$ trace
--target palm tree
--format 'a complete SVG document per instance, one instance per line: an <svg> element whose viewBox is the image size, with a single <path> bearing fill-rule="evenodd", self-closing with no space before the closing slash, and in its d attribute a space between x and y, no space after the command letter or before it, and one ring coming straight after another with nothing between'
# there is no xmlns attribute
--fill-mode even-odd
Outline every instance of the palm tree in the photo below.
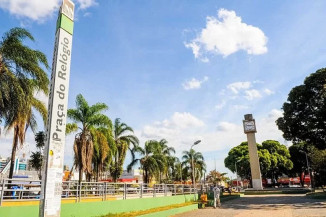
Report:
<svg viewBox="0 0 326 217"><path fill-rule="evenodd" d="M110 128L112 126L110 119L105 115L101 113L109 108L105 103L98 103L90 106L83 96L80 93L76 98L76 109L68 109L67 115L74 123L68 123L66 129L66 133L70 133L74 131L80 130L80 132L75 135L74 148L74 164L79 170L79 184L82 180L82 176L85 171L88 181L92 174L92 163L94 151L94 134L91 133L97 127L106 127Z"/></svg>
<svg viewBox="0 0 326 217"><path fill-rule="evenodd" d="M26 30L22 28L13 28L5 33L0 42L0 118L10 118L12 113L23 104L25 96L23 87L19 84L19 79L27 79L25 78L33 79L37 88L46 93L48 92L48 87L49 81L46 73L39 64L43 64L49 70L49 66L45 55L40 51L31 49L27 46L23 45L22 41L27 38L34 42L33 36Z"/></svg>
<svg viewBox="0 0 326 217"><path fill-rule="evenodd" d="M41 91L48 95L48 89L49 81L46 72L42 69L41 64L47 69L50 69L45 55L40 51L31 49L22 43L23 39L27 38L34 41L33 37L27 30L20 28L14 28L5 33L0 43L0 119L5 119L5 127L6 131L13 130L14 132L9 178L12 178L16 153L19 143L23 146L26 131L30 126L33 132L35 132L37 127L34 111L36 110L40 113L44 123L46 122L47 112L45 105L40 101L34 97L36 92Z"/></svg>
<svg viewBox="0 0 326 217"><path fill-rule="evenodd" d="M30 157L30 162L32 167L36 169L38 171L38 175L40 180L42 179L42 169L43 153L43 149L45 145L45 135L43 131L39 131L35 136L36 146L38 149L38 151L32 153Z"/></svg>
<svg viewBox="0 0 326 217"><path fill-rule="evenodd" d="M183 179L183 175L182 170L183 170L182 166L182 162L179 162L181 161L177 158L176 162L174 164L173 175L174 173L173 178L174 176L174 181L182 181Z"/></svg>
<svg viewBox="0 0 326 217"><path fill-rule="evenodd" d="M190 149L190 151L184 151L183 153L182 160L183 158L182 167L183 165L189 174L190 172L191 180L196 180L200 179L203 175L204 171L206 171L206 165L204 161L204 159L201 153L200 152L196 152L194 149ZM192 171L194 171L194 175L192 172ZM193 160L193 165L192 163ZM194 169L193 167L194 164Z"/></svg>
<svg viewBox="0 0 326 217"><path fill-rule="evenodd" d="M13 113L17 110L18 107L22 105L23 98L25 94L20 86L19 82L14 73L13 73L9 71L7 72L0 72L0 121L1 123L1 119L6 119L8 123L9 122L9 118L13 117ZM15 97L18 96L18 98Z"/></svg>
<svg viewBox="0 0 326 217"><path fill-rule="evenodd" d="M93 167L96 173L96 181L98 181L103 171L105 171L108 167L111 164L113 155L116 149L115 148L114 143L111 132L112 132L111 128L105 128L101 127L94 130L92 130L93 139L94 143Z"/></svg>
<svg viewBox="0 0 326 217"><path fill-rule="evenodd" d="M217 184L221 185L221 182L225 182L229 179L226 177L227 173L221 173L216 170L211 170L208 175L207 174L206 181L209 183L213 183L214 185Z"/></svg>
<svg viewBox="0 0 326 217"><path fill-rule="evenodd" d="M168 156L167 159L167 170L166 175L168 180L171 181L181 180L181 176L180 169L181 164L178 157L172 156Z"/></svg>
<svg viewBox="0 0 326 217"><path fill-rule="evenodd" d="M114 123L113 130L113 138L116 149L113 157L113 161L110 168L110 173L115 183L117 180L121 175L123 171L123 165L126 155L128 148L131 153L133 160L135 157L134 148L138 146L139 141L137 137L134 135L129 133L133 133L133 129L126 124L121 122L119 118L117 118ZM132 143L133 147L130 147Z"/></svg>
<svg viewBox="0 0 326 217"><path fill-rule="evenodd" d="M156 140L150 140L145 142L145 147L143 148L139 147L139 146L134 148L134 152L139 152L142 156L141 158L133 159L131 163L130 163L127 168L129 172L135 164L140 163L141 167L143 171L144 178L143 178L145 183L149 183L152 178L160 173L160 169L166 164L164 156L160 154L158 154L159 144Z"/></svg>
<svg viewBox="0 0 326 217"><path fill-rule="evenodd" d="M168 176L168 172L170 168L171 164L169 164L170 160L171 162L173 158L171 155L172 153L175 154L175 149L172 147L170 147L166 144L168 143L167 140L163 139L161 139L158 143L157 153L158 155L162 155L165 159L166 164L162 167L160 168L159 179L160 184L162 181L162 174L165 175L166 179Z"/></svg>

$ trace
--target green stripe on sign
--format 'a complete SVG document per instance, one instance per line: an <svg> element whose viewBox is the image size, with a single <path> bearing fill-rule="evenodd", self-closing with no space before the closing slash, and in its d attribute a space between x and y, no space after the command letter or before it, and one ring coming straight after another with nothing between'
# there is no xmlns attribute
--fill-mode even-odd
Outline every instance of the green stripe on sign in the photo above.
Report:
<svg viewBox="0 0 326 217"><path fill-rule="evenodd" d="M59 27L60 28L61 28L68 32L69 34L73 35L73 25L74 25L73 21L68 18L68 17L63 14L60 14L57 21L57 31Z"/></svg>

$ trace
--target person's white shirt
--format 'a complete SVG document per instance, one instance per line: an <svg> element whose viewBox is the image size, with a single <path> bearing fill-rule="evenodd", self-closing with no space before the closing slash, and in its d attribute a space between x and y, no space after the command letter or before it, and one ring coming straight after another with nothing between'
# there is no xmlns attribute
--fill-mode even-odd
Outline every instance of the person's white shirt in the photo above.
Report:
<svg viewBox="0 0 326 217"><path fill-rule="evenodd" d="M220 200L219 202L220 196L220 191L219 187L215 186L213 189L214 195L214 208L218 207L216 206L219 205L220 207Z"/></svg>
<svg viewBox="0 0 326 217"><path fill-rule="evenodd" d="M213 188L214 196L214 198L219 198L220 196L220 188L216 186Z"/></svg>

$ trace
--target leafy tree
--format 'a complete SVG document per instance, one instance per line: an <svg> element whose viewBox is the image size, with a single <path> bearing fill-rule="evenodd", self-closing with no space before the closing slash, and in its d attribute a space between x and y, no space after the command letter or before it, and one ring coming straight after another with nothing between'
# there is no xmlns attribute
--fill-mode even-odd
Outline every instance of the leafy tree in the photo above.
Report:
<svg viewBox="0 0 326 217"><path fill-rule="evenodd" d="M296 143L298 144L293 144L293 145L289 147L289 153L290 151L291 158L290 158L293 163L293 167L290 171L290 175L293 176L299 176L301 185L304 186L304 180L302 176L302 173L304 173L308 171L306 158L306 154L305 153L309 154L309 151L306 144L304 143Z"/></svg>
<svg viewBox="0 0 326 217"><path fill-rule="evenodd" d="M304 142L307 144L312 145L320 149L326 149L326 98L325 90L326 80L326 68L321 68L304 79L304 84L294 87L289 94L287 100L283 105L283 117L281 117L275 122L283 133L283 137L288 140L292 140L295 143Z"/></svg>
<svg viewBox="0 0 326 217"><path fill-rule="evenodd" d="M291 169L293 165L291 161L289 152L285 146L276 141L271 140L263 141L263 145L257 144L258 155L259 159L262 176L266 178L270 178L274 180L278 178L282 173L287 173ZM224 159L225 166L233 172L236 172L236 165L237 167L237 172L240 177L251 180L250 162L248 146L248 142L242 142L240 145L233 148L229 151L228 156Z"/></svg>
<svg viewBox="0 0 326 217"><path fill-rule="evenodd" d="M33 36L26 30L22 28L14 28L4 34L4 35L0 43L0 119L5 119L5 127L6 131L13 130L14 132L12 152L11 159L15 159L16 152L18 147L19 142L22 146L24 142L26 130L31 126L32 132L36 131L37 125L34 114L35 110L40 113L44 123L46 122L47 115L47 111L45 106L42 102L35 98L35 94L38 90L47 94L49 82L46 72L42 69L41 64L48 70L49 66L46 57L43 53L37 50L34 50L23 44L22 41L27 38L34 42ZM9 175L12 179L14 167L14 160L11 160Z"/></svg>
<svg viewBox="0 0 326 217"><path fill-rule="evenodd" d="M261 152L265 150L269 151L271 164L269 169L266 173L267 177L271 178L273 180L277 180L280 175L284 174L288 174L289 170L293 169L293 163L290 158L290 154L289 151L285 145L281 145L278 141L272 140L267 140L262 143ZM268 156L266 152L265 156Z"/></svg>
<svg viewBox="0 0 326 217"><path fill-rule="evenodd" d="M190 176L191 178L191 180L199 180L203 175L203 174L206 170L206 165L204 161L204 158L200 152L196 152L194 149L190 149L190 151L183 151L182 161L183 159L182 165L184 168L188 173L186 177ZM194 171L194 175L193 173L192 171ZM193 160L193 165L192 163ZM194 169L193 167L194 165Z"/></svg>
<svg viewBox="0 0 326 217"><path fill-rule="evenodd" d="M114 181L116 182L117 180L121 175L123 171L123 166L126 155L128 149L131 153L132 157L132 159L135 159L135 154L133 150L135 150L134 148L138 146L139 141L137 137L136 136L131 133L133 133L133 129L126 124L121 122L119 118L117 118L114 123L112 136L113 136L114 143L116 148L115 152L113 156L113 161L110 168L110 173ZM133 147L130 146L133 145Z"/></svg>
<svg viewBox="0 0 326 217"><path fill-rule="evenodd" d="M247 179L251 179L251 175L250 166L249 156L248 143L243 141L240 145L233 148L229 151L228 155L225 159L224 161L225 167L227 167L230 171L235 172L237 171L238 175L243 178Z"/></svg>
<svg viewBox="0 0 326 217"><path fill-rule="evenodd" d="M32 167L38 171L38 175L40 180L42 179L42 171L43 153L43 149L45 145L45 135L43 131L39 131L35 136L36 146L38 149L38 151L32 153L30 157L30 162Z"/></svg>
<svg viewBox="0 0 326 217"><path fill-rule="evenodd" d="M320 150L314 147L313 147L310 152L308 161L309 160L311 164L311 168L314 173L314 176L312 176L313 180L311 181L316 183L315 184L313 183L313 186L318 186L326 185L326 149L324 150Z"/></svg>
<svg viewBox="0 0 326 217"><path fill-rule="evenodd" d="M66 132L69 133L80 130L80 132L75 135L74 148L74 164L79 170L79 182L81 182L84 171L89 181L92 174L92 166L94 151L94 133L92 133L96 128L101 127L108 128L112 125L110 119L105 115L101 113L109 108L105 103L98 103L90 106L83 96L80 93L76 98L76 109L68 109L67 115L74 123L68 123L66 128ZM77 124L81 124L79 128ZM101 140L102 138L96 138ZM98 140L95 141L98 142Z"/></svg>
<svg viewBox="0 0 326 217"><path fill-rule="evenodd" d="M146 183L150 183L150 181L153 177L158 176L160 172L160 168L164 167L166 163L165 158L162 154L159 154L158 149L160 149L160 146L158 141L154 140L150 140L145 142L145 145L143 149L139 146L133 148L135 152L139 152L142 156L141 158L137 158L133 159L131 163L128 166L128 170L131 170L133 166L139 163L144 172L144 182Z"/></svg>

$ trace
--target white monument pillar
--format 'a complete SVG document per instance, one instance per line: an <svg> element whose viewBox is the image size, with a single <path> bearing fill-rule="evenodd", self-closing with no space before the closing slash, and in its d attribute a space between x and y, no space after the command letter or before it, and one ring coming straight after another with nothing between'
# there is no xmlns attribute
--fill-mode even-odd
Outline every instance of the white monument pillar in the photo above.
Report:
<svg viewBox="0 0 326 217"><path fill-rule="evenodd" d="M248 147L249 150L250 164L253 189L256 190L261 190L263 189L261 176L260 167L257 149L256 141L255 137L256 129L255 121L253 118L252 114L247 114L244 116L245 120L243 120L244 131L247 135Z"/></svg>
<svg viewBox="0 0 326 217"><path fill-rule="evenodd" d="M43 164L44 168L42 178L42 185L39 215L41 217L60 217L63 170L63 166L65 142L65 134L68 99L68 95L70 72L71 53L73 29L74 5L72 1L68 0L63 0L58 16L56 30L54 51L52 68L50 92L49 97L47 126L46 131L46 144L44 152L44 159Z"/></svg>

